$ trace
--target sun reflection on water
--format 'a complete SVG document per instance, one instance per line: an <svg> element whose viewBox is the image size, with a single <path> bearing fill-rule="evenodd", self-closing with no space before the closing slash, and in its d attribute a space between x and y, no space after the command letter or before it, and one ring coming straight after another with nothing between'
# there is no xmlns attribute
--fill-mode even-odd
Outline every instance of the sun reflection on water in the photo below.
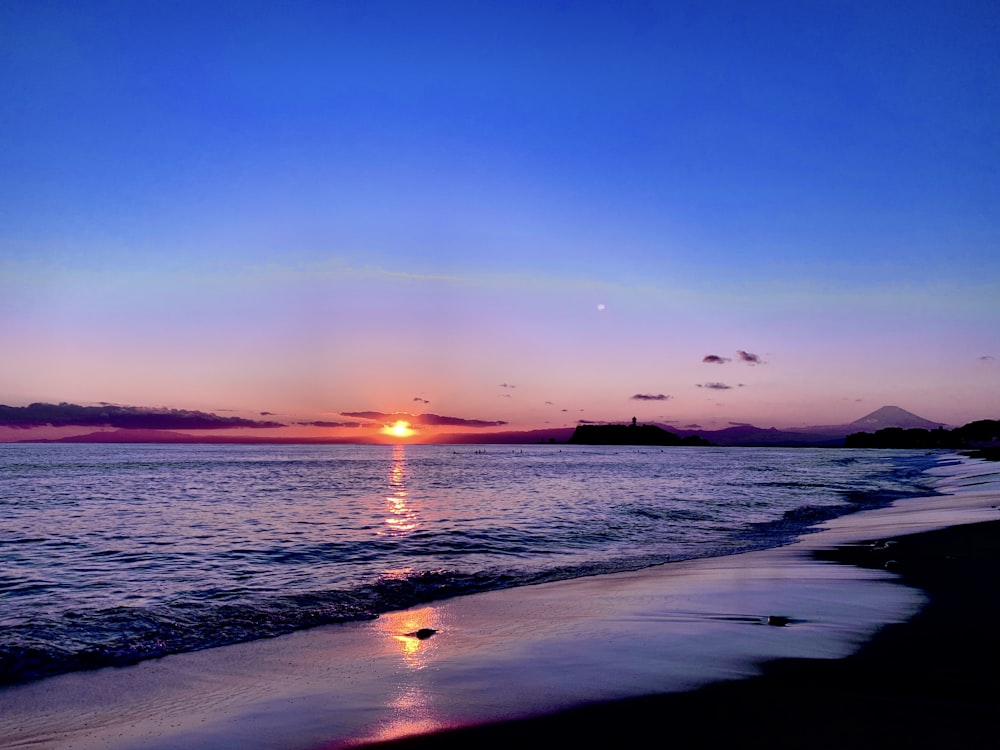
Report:
<svg viewBox="0 0 1000 750"><path fill-rule="evenodd" d="M404 445L394 445L388 479L390 494L385 497L388 514L384 522L388 528L380 533L396 536L407 534L418 528L419 524L416 511L408 495L405 482L407 477L405 449Z"/></svg>

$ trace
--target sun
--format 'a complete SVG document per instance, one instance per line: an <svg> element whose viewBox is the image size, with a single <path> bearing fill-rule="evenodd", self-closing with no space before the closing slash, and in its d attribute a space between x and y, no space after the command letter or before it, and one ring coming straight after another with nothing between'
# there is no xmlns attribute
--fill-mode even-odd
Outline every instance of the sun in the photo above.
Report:
<svg viewBox="0 0 1000 750"><path fill-rule="evenodd" d="M385 426L382 431L385 434L395 437L403 438L412 436L415 431L410 428L410 423L404 420L400 420L391 425Z"/></svg>

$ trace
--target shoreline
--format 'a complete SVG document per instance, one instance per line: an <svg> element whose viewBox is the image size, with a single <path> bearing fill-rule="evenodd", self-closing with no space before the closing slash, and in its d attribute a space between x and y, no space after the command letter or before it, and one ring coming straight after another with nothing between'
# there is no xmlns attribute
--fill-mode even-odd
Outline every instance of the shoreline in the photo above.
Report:
<svg viewBox="0 0 1000 750"><path fill-rule="evenodd" d="M982 595L984 629L996 608L989 596L997 561L998 524L966 526L1000 518L1000 477L985 461L961 460L933 471L941 496L904 500L892 506L835 518L787 547L669 564L641 570L460 597L389 614L371 622L319 628L269 640L167 657L130 667L64 675L0 691L0 747L161 748L179 747L340 748L391 739L405 747L446 747L500 736L528 744L544 728L589 745L638 739L632 732L645 721L662 733L664 712L672 712L695 733L700 715L717 732L722 714L753 722L753 705L780 724L781 712L813 717L822 726L823 705L809 714L806 694L823 704L841 698L851 680L867 679L866 700L884 706L909 706L913 699L897 696L882 673L840 667L888 637L890 644L909 642L891 634L916 621L943 601L948 612L950 590ZM983 549L975 565L956 564L964 579L926 583L927 570L886 569L865 541L945 527L955 536L934 544ZM905 675L907 662L898 658L884 669ZM788 617L788 627L767 627L770 616ZM721 735L746 744L746 727L737 734ZM930 644L928 655L950 653L939 644ZM430 638L415 637L424 627L438 631ZM841 558L816 559L839 547ZM873 564L858 568L852 554ZM762 724L760 740L775 735ZM885 547L895 553L910 545ZM952 633L932 625L930 632Z"/></svg>
<svg viewBox="0 0 1000 750"><path fill-rule="evenodd" d="M853 745L922 748L995 746L996 711L1000 701L1000 649L996 649L996 623L1000 617L1000 598L994 592L1000 569L1000 521L987 521L881 540L884 544L844 546L822 553L823 560L878 569L890 561L906 583L927 592L930 601L908 621L886 625L855 653L841 659L781 659L762 664L760 676L715 683L695 690L586 705L549 715L364 745L373 750L474 747L504 743L537 744L540 737L559 737L561 742L586 747L643 744L644 738L661 736L678 743L708 746L841 748Z"/></svg>
<svg viewBox="0 0 1000 750"><path fill-rule="evenodd" d="M559 737L561 742L587 747L643 744L657 735L685 745L784 748L838 748L852 745L927 748L954 746L994 747L997 707L1000 703L1000 649L996 648L996 624L1000 619L1000 597L994 591L1000 575L1000 520L962 520L962 508L955 508L954 526L936 519L924 498L924 508L912 509L903 500L902 525L914 524L911 511L930 515L931 530L895 533L878 538L854 539L850 533L836 545L819 545L810 553L816 560L871 570L892 570L902 584L927 594L927 602L910 618L884 625L854 652L840 659L786 658L763 662L758 675L716 682L688 691L589 704L546 715L366 744L366 750L430 750L508 743L535 745L539 737ZM972 478L952 477L941 488L945 494L961 485L975 485L976 463L964 464ZM997 473L980 463L991 478L998 502ZM962 454L970 458L997 461L996 455Z"/></svg>

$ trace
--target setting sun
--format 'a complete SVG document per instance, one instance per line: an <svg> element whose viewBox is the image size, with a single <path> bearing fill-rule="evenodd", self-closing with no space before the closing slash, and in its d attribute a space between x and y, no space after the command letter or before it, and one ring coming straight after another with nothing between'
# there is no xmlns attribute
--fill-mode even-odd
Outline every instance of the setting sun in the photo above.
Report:
<svg viewBox="0 0 1000 750"><path fill-rule="evenodd" d="M410 423L406 421L400 420L391 425L387 425L383 430L383 433L389 435L396 437L408 437L413 435L415 431L410 428Z"/></svg>

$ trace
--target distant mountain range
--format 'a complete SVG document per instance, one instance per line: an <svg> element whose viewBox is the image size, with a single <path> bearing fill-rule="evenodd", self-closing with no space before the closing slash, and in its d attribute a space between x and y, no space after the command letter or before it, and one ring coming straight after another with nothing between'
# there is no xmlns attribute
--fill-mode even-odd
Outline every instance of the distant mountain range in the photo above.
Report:
<svg viewBox="0 0 1000 750"><path fill-rule="evenodd" d="M670 429L681 437L696 435L721 446L843 446L845 436L859 432L870 432L891 427L933 429L944 427L943 423L934 422L921 417L897 406L884 406L850 423L837 425L821 425L781 430L774 428L766 429L747 424L711 431Z"/></svg>
<svg viewBox="0 0 1000 750"><path fill-rule="evenodd" d="M719 446L744 446L749 447L772 446L801 447L842 446L847 435L859 432L872 432L889 427L935 429L944 425L923 418L897 406L884 406L850 423L841 425L823 425L792 429L761 428L746 423L718 430L679 429L667 424L654 425L681 438L698 438ZM197 435L161 430L120 429L113 431L103 431L53 440L31 442L117 443L143 443L338 444L358 442L356 438L279 438L250 435L243 436ZM523 431L441 434L435 441L446 444L515 444L568 443L574 432L574 426Z"/></svg>
<svg viewBox="0 0 1000 750"><path fill-rule="evenodd" d="M897 406L884 406L850 423L837 425L820 425L782 430L758 428L752 425L738 425L720 430L708 431L672 430L680 436L697 435L719 446L836 446L843 445L845 436L859 432L869 432L890 427L935 429L944 425L923 418Z"/></svg>

